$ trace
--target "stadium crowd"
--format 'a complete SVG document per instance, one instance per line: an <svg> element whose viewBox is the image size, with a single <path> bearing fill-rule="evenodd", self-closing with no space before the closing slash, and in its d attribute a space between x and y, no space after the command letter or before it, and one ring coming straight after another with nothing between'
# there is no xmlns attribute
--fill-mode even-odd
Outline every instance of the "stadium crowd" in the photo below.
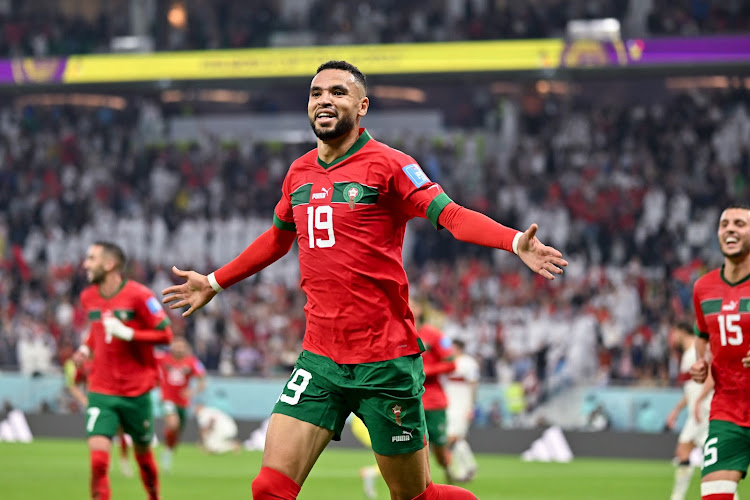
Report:
<svg viewBox="0 0 750 500"><path fill-rule="evenodd" d="M468 352L480 359L485 380L522 381L531 399L574 382L668 384L675 380L680 356L669 340L670 324L676 319L691 319L690 293L693 280L720 260L714 234L720 208L731 201L747 199L750 176L750 93L741 88L680 93L656 104L644 106L591 106L549 94L539 97L541 106L518 107L511 150L496 131L454 132L438 138L413 135L385 140L414 156L452 198L519 229L538 221L542 240L562 249L570 264L562 278L549 283L526 272L511 256L460 243L421 219L410 223L404 257L415 299L428 302L432 320L450 337L465 340ZM158 292L172 283L171 265L209 272L230 259L269 226L287 164L313 144L223 143L211 137L187 145L164 140L165 119L159 106L143 98L123 112L65 107L3 107L0 117L0 368L41 374L57 370L79 343L87 322L76 300L86 280L79 264L89 243L110 236L126 249L132 277ZM188 322L173 314L175 333L184 333L209 371L223 375L272 375L288 373L299 351L304 330L304 297L299 290L297 260L291 253L258 276L234 286Z"/></svg>
<svg viewBox="0 0 750 500"><path fill-rule="evenodd" d="M750 28L750 8L746 2L734 1L721 2L706 0L654 0L650 2L631 2L627 0L536 0L532 2L512 2L504 0L463 0L337 1L303 0L294 2L247 0L187 0L179 2L157 2L152 19L137 32L130 24L131 15L122 15L129 7L127 2L51 3L46 10L27 2L6 2L4 10L0 12L0 54L5 58L25 55L44 56L108 52L113 38L137 34L151 36L154 50L194 50L292 45L317 45L563 37L568 20L612 17L621 21L624 36L630 37L748 32ZM326 23L320 23L318 12L326 11ZM182 14L170 13L178 5Z"/></svg>

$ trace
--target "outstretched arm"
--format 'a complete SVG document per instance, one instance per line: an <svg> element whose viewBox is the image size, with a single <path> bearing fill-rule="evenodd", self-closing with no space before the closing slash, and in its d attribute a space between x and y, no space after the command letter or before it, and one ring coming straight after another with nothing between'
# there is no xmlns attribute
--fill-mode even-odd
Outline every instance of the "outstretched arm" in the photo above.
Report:
<svg viewBox="0 0 750 500"><path fill-rule="evenodd" d="M462 241L505 250L515 252L527 266L533 271L548 279L553 280L555 274L562 274L562 267L567 266L567 261L562 258L561 252L550 246L545 245L535 236L538 226L534 223L523 233L502 225L482 214L451 202L443 209L438 219L439 224L449 230L454 237Z"/></svg>
<svg viewBox="0 0 750 500"><path fill-rule="evenodd" d="M288 252L296 237L296 233L272 226L252 243L237 257L215 272L207 276L193 271L182 271L173 266L173 272L178 276L185 279L185 283L168 287L162 291L164 298L162 303L169 304L170 310L190 306L181 316L186 317L204 306L220 291L258 272L280 258Z"/></svg>

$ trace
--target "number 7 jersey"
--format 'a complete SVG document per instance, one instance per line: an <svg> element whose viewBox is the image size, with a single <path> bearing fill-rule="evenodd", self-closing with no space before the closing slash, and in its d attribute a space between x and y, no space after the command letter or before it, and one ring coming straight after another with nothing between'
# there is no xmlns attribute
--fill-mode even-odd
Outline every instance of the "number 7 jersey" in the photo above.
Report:
<svg viewBox="0 0 750 500"><path fill-rule="evenodd" d="M408 284L402 261L402 248L407 220L417 216L430 219L436 227L439 214L450 201L439 186L429 180L413 158L371 138L365 129L361 129L359 138L345 155L328 164L319 160L316 148L293 162L283 183L282 197L275 209L274 224L281 229L296 231L298 244L302 288L308 297L305 309L307 322L303 348L343 364L382 361L420 352L413 316L408 307Z"/></svg>
<svg viewBox="0 0 750 500"><path fill-rule="evenodd" d="M750 346L750 275L734 285L729 283L723 278L723 268L709 272L696 281L693 291L693 299L696 318L695 330L697 335L708 340L713 358L711 368L715 383L715 391L711 406L710 419L729 421L741 426L750 426L750 369L743 367L741 359L746 356Z"/></svg>

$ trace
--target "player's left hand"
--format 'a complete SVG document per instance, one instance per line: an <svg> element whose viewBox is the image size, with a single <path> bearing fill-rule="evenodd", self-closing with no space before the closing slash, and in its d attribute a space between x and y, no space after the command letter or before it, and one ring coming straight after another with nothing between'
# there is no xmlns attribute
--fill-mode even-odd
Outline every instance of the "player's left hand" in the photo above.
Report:
<svg viewBox="0 0 750 500"><path fill-rule="evenodd" d="M519 238L517 247L518 255L525 264L533 271L550 280L555 280L555 274L560 275L563 273L562 267L568 266L568 262L562 258L561 252L550 246L545 245L535 236L539 226L534 222Z"/></svg>
<svg viewBox="0 0 750 500"><path fill-rule="evenodd" d="M134 329L127 326L120 320L114 316L106 316L102 321L107 335L111 335L126 341L132 341L134 334Z"/></svg>

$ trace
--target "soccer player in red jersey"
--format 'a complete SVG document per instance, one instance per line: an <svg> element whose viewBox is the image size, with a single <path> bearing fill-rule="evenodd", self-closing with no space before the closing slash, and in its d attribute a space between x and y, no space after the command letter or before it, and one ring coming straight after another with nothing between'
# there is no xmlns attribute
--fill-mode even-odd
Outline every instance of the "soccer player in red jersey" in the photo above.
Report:
<svg viewBox="0 0 750 500"><path fill-rule="evenodd" d="M394 500L475 499L474 495L458 487L433 484L430 477L424 411L421 400L424 378L422 348L408 303L408 284L401 257L406 222L415 216L429 219L436 228L444 227L460 240L515 252L530 269L551 280L567 263L556 249L542 244L536 237L536 223L522 233L454 203L437 184L430 181L414 159L373 139L359 124L369 108L365 77L356 67L344 61L330 61L321 65L312 80L308 97L308 118L318 139L316 148L293 162L282 185L282 197L275 208L273 225L232 261L209 275L173 269L186 282L164 289L164 302L174 309L189 306L182 316L188 316L205 305L220 291L260 271L286 254L297 238L302 288L307 295L306 328L302 352L275 406L269 424L262 466L252 485L254 500L295 498L318 457L331 439L338 439L347 417L352 412L362 419L369 430L376 459Z"/></svg>
<svg viewBox="0 0 750 500"><path fill-rule="evenodd" d="M166 471L171 470L173 454L185 425L187 416L187 409L193 396L202 392L205 387L205 368L198 358L191 353L190 346L184 337L178 336L171 343L169 352L159 352L155 353L160 370L160 383L165 419L164 437L165 447L161 456L162 469ZM198 384L193 393L190 387L192 378L198 379Z"/></svg>
<svg viewBox="0 0 750 500"><path fill-rule="evenodd" d="M750 460L750 357L750 207L732 206L722 211L718 228L719 245L724 258L723 266L707 273L696 281L693 291L693 301L696 317L695 331L698 336L696 343L697 360L691 369L691 375L696 382L703 383L710 373L714 381L714 392L710 411L708 436L704 445L704 461L702 471L701 494L703 500L732 500L736 492L738 483L745 476ZM706 357L707 343L710 348L710 367Z"/></svg>
<svg viewBox="0 0 750 500"><path fill-rule="evenodd" d="M108 471L112 438L120 427L133 438L135 455L149 500L159 500L158 470L150 447L153 436L153 417L150 393L158 381L158 370L154 354L154 345L169 343L173 337L168 316L149 288L121 276L126 257L120 247L110 242L100 241L89 246L83 265L90 285L81 292L80 301L90 320L90 327L86 341L74 355L74 361L81 367L88 358L93 360L88 380L89 388L86 426L91 466L91 497L96 500L108 500L111 496Z"/></svg>
<svg viewBox="0 0 750 500"><path fill-rule="evenodd" d="M438 329L431 325L423 322L423 312L421 306L415 306L412 302L411 306L418 329L418 336L424 346L425 350L422 355L425 377L424 384L424 393L422 398L429 440L429 445L439 465L445 470L446 476L452 481L448 470L451 460L451 455L447 445L447 414L448 400L441 381L441 375L453 372L456 368L451 340Z"/></svg>

